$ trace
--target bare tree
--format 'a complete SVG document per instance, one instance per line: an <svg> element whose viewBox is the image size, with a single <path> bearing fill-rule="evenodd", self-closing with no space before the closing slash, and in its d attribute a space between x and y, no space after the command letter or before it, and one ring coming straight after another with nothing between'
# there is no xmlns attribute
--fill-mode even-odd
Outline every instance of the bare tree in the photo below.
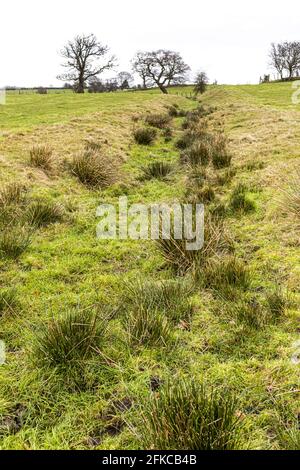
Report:
<svg viewBox="0 0 300 470"><path fill-rule="evenodd" d="M120 89L124 89L131 88L131 87L133 84L134 80L132 74L129 74L131 73L124 71L122 71L117 74L117 82Z"/></svg>
<svg viewBox="0 0 300 470"><path fill-rule="evenodd" d="M106 91L106 87L104 83L98 78L97 77L93 77L93 78L89 80L88 85L88 92L91 93L102 93Z"/></svg>
<svg viewBox="0 0 300 470"><path fill-rule="evenodd" d="M269 54L270 60L270 64L278 73L282 81L283 77L283 73L285 68L284 59L284 53L283 48L281 44L277 44L273 43L271 45L271 49Z"/></svg>
<svg viewBox="0 0 300 470"><path fill-rule="evenodd" d="M200 93L201 94L205 93L208 83L208 78L207 74L203 71L197 74L195 81L194 91L196 95Z"/></svg>
<svg viewBox="0 0 300 470"><path fill-rule="evenodd" d="M300 42L293 41L295 42L284 42L283 46L285 53L285 59L284 57L285 67L288 72L288 78L290 79L294 77L299 69L300 65Z"/></svg>
<svg viewBox="0 0 300 470"><path fill-rule="evenodd" d="M141 76L144 88L154 85L158 86L163 93L168 94L167 87L173 84L184 83L186 76L186 74L190 68L183 60L179 53L167 50L160 49L160 50L149 52L138 52L132 62L133 70Z"/></svg>
<svg viewBox="0 0 300 470"><path fill-rule="evenodd" d="M145 53L143 52L137 52L132 62L132 68L135 73L136 73L141 77L142 81L142 86L145 90L148 86L147 80L148 76L147 67L145 61Z"/></svg>
<svg viewBox="0 0 300 470"><path fill-rule="evenodd" d="M115 56L108 57L105 62L101 64L100 59L104 58L108 52L108 47L101 44L93 34L88 35L76 36L73 40L68 42L61 52L61 56L66 60L63 66L67 68L68 72L57 77L58 79L65 80L70 80L74 82L74 88L77 93L84 93L85 83L95 77L96 77L104 71L112 68L115 64Z"/></svg>
<svg viewBox="0 0 300 470"><path fill-rule="evenodd" d="M300 42L297 41L289 42L288 41L277 44L272 43L270 53L269 55L271 60L270 64L279 74L281 79L285 78L284 77L284 71L288 72L287 73L287 78L292 79L298 72L300 68Z"/></svg>

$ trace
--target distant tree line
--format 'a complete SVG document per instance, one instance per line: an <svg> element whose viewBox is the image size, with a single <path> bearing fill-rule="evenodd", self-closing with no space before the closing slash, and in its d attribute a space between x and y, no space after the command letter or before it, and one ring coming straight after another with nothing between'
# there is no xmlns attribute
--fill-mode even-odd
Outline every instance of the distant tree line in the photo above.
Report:
<svg viewBox="0 0 300 470"><path fill-rule="evenodd" d="M133 76L130 72L124 71L118 73L116 77L104 81L99 78L103 72L113 69L116 65L116 57L109 55L109 48L101 44L93 34L77 36L66 44L62 50L61 55L64 59L63 65L66 69L66 73L59 75L58 79L65 81L64 88L71 88L78 93L83 93L86 89L91 93L99 93L109 91L123 90L132 88L134 81ZM168 87L174 85L182 84L186 83L188 73L190 68L184 61L180 54L170 50L161 49L154 51L142 52L138 52L132 60L132 71L140 77L142 81L140 88L158 87L164 94L168 93ZM204 93L207 83L207 76L202 71L202 75L197 76L198 86L196 83L195 93Z"/></svg>

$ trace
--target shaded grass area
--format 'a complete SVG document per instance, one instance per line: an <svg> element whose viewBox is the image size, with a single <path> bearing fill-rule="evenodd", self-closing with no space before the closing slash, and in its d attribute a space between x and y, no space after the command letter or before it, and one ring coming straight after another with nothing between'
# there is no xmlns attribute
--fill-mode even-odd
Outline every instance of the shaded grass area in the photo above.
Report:
<svg viewBox="0 0 300 470"><path fill-rule="evenodd" d="M288 133L289 122L278 122L282 117L268 107L280 94L280 108L287 109L287 93L264 87L215 87L202 100L217 107L208 119L208 132L218 132L224 128L229 139L232 175L206 165L204 181L215 192L215 198L207 201L207 211L213 213L216 206L223 204L224 212L214 223L225 225L233 242L234 253L214 253L208 262L180 277L170 268L154 242L96 240L96 209L99 202L117 203L120 195L126 194L131 202L171 202L186 199L186 191L195 192L195 182L191 184L191 169L181 165L175 142L182 137L185 114L173 110L172 139L166 142L163 131L159 130L155 141L148 147L135 144L132 135L136 122L131 116L138 112L138 123L145 120L139 109L140 104L151 112L167 112L167 106L178 101L180 108L193 109L199 104L183 97L187 89L172 89L172 96L162 97L154 92L106 95L80 98L80 103L72 101L73 96L12 97L10 115L4 123L5 131L29 126L32 130L15 141L4 138L2 151L7 159L1 166L1 181L17 179L31 185L24 202L17 187L3 193L4 207L21 207L23 212L48 223L36 223L29 243L16 259L0 257L0 338L7 344L7 363L0 367L0 448L125 449L147 448L150 444L160 448L225 448L290 449L299 446L299 431L296 423L299 393L299 367L291 361L299 335L299 244L293 218L277 210L276 199L280 193L282 169L292 169L300 149L296 136L292 137L294 153L287 155L284 141L274 157L273 123ZM93 190L81 184L64 163L62 150L68 138L65 132L53 133L53 123L62 122L80 114L82 120L73 132L80 134L73 143L72 152L66 147L66 158L73 157L73 150L81 150L90 134L93 142L113 140L113 151L123 153L122 178L106 188ZM31 126L44 124L50 145L60 150L56 173L49 176L35 169L31 180L27 171L28 153L40 134ZM93 125L98 126L99 105L107 111L106 120L113 119L109 113L120 114L120 123L114 120L115 133L124 132L121 139L112 140L108 121L95 133ZM165 179L140 180L141 169L160 166L162 162L175 170ZM265 135L259 128L262 118L271 121L270 134ZM238 211L231 205L239 182L248 190L238 191ZM240 210L241 199L253 202L251 211ZM55 207L64 207L65 215L56 219ZM19 98L21 116L11 114ZM197 169L198 187L202 185L203 169ZM181 418L173 428L174 408ZM220 398L224 389L229 393L226 403ZM263 160L265 167L246 164ZM211 429L212 415L220 418ZM44 110L38 99L47 99ZM63 368L54 362L62 357ZM235 425L241 432L235 440ZM39 204L46 197L48 207ZM209 389L200 389L205 380ZM143 438L143 428L151 431ZM239 396L238 404L229 398ZM187 384L187 375L193 383Z"/></svg>

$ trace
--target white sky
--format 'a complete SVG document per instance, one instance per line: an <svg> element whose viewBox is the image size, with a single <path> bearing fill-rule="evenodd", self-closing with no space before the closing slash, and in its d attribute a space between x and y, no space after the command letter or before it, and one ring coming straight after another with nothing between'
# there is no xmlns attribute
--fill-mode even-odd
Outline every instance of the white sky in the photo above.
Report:
<svg viewBox="0 0 300 470"><path fill-rule="evenodd" d="M148 0L52 0L47 2L40 0L10 0L6 2L2 0L0 6L0 86L8 85L39 86L60 85L55 76L61 72L59 51L66 41L81 33L93 33L117 55L119 63L118 71L130 69L130 60L137 50L152 50L160 48L167 48L180 52L194 72L200 69L206 70L211 80L217 79L219 83L257 83L260 75L268 72L268 52L270 43L285 40L300 40L300 0L209 0Z"/></svg>

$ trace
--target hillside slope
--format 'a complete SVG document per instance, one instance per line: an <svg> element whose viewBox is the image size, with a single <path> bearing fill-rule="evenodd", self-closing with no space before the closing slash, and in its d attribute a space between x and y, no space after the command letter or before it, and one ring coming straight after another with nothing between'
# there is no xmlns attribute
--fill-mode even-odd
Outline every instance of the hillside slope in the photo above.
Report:
<svg viewBox="0 0 300 470"><path fill-rule="evenodd" d="M170 95L164 96L154 91L95 95L10 95L6 106L0 108L0 180L2 196L8 184L17 181L26 188L12 205L2 197L0 251L0 339L6 343L6 363L0 366L0 449L135 449L145 447L140 419L153 395L170 380L174 383L190 378L239 399L235 413L241 432L239 447L255 449L278 449L299 448L299 300L300 270L299 205L292 206L291 197L300 175L300 107L291 104L291 86L286 83L255 86L212 86L199 102L206 110L199 120L213 135L225 130L232 161L229 168L186 168L175 142L183 136L186 110L195 110L200 104L188 98L186 88L173 89ZM118 203L120 196L126 195L130 203L189 201L195 180L204 170L208 191L198 193L205 197L205 211L224 225L231 245L230 253L215 256L183 275L168 265L155 241L112 240L102 241L96 239L96 209L99 203ZM188 319L179 317L171 329L168 340L162 341L164 327L157 321L158 342L132 342L128 313L141 314L129 300L128 285L143 299L150 295L145 282L159 289L159 281L174 282L177 290L170 307L164 305L164 313L176 311L176 304L191 312ZM87 358L85 353L70 367L67 363L52 365L43 353L59 355L56 342L60 337L53 319L62 319L76 309L82 311L95 310L100 318L109 318L107 329L100 332L99 344ZM109 160L118 162L117 176L107 188L94 190L82 184L71 169L74 155L93 145ZM133 140L133 132L142 125L145 114L168 113L174 103L178 113L168 125L172 130L157 130L157 137L151 146L139 145ZM32 224L32 204L41 200L62 207L62 215L55 223ZM30 150L37 145L47 145L52 152L51 169L36 168L30 162ZM165 179L146 178L143 169L152 162L167 162L173 169ZM14 260L3 247L3 233L15 240L29 236L28 244ZM187 302L180 297L180 286L190 285ZM48 338L54 338L53 343L40 343L46 327ZM155 318L160 306L151 304L150 313ZM234 258L233 276L229 266ZM237 284L243 276L248 280Z"/></svg>

